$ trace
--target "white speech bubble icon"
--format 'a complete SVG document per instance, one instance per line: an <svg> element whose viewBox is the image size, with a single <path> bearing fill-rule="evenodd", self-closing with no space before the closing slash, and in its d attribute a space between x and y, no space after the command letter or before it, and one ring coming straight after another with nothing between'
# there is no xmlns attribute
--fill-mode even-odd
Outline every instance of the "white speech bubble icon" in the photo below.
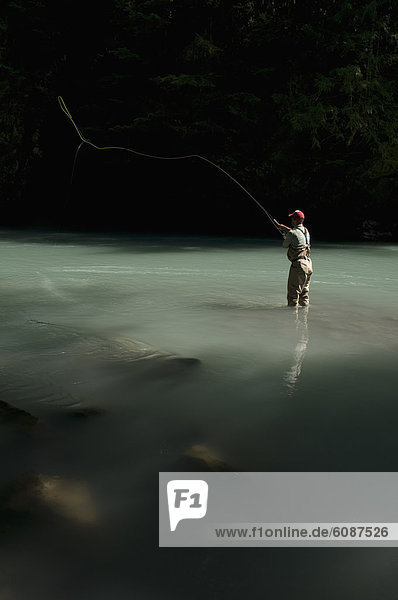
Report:
<svg viewBox="0 0 398 600"><path fill-rule="evenodd" d="M173 480L168 482L167 487L168 505L169 509L170 527L170 531L175 531L180 520L187 519L199 519L204 517L207 511L208 491L208 485L206 481L202 480Z"/></svg>

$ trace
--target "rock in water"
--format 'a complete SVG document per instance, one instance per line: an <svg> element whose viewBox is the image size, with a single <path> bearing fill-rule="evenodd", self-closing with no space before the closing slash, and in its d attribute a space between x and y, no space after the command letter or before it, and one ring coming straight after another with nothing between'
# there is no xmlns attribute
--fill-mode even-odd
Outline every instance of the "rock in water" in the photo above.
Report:
<svg viewBox="0 0 398 600"><path fill-rule="evenodd" d="M70 410L65 415L71 419L85 421L94 417L103 416L106 412L102 409L94 407L84 407L82 408L78 408L74 410Z"/></svg>
<svg viewBox="0 0 398 600"><path fill-rule="evenodd" d="M17 408L4 401L0 401L0 426L6 427L8 431L29 432L38 425L39 421L38 419L22 409Z"/></svg>
<svg viewBox="0 0 398 600"><path fill-rule="evenodd" d="M182 373L189 372L193 369L197 368L201 363L200 359L192 358L187 358L174 356L170 356L151 363L153 374L152 376L165 377L177 375Z"/></svg>
<svg viewBox="0 0 398 600"><path fill-rule="evenodd" d="M78 355L91 357L101 361L111 362L126 363L157 360L153 364L158 364L162 359L166 361L170 367L179 370L199 365L201 360L194 358L184 358L171 353L154 348L143 342L121 337L109 338L100 335L82 332L69 327L45 322L30 320L29 325L33 328L30 333L29 340L34 339L36 335L41 346L44 341L53 349L55 356L61 350L62 354L69 356Z"/></svg>
<svg viewBox="0 0 398 600"><path fill-rule="evenodd" d="M218 457L210 452L209 449L204 446L198 445L194 445L183 454L180 461L182 466L189 471L234 471L228 464Z"/></svg>
<svg viewBox="0 0 398 600"><path fill-rule="evenodd" d="M0 490L0 514L4 517L20 513L43 518L49 513L82 525L96 525L99 520L99 513L86 484L83 482L72 479L65 479L58 476L52 476L41 474L29 474L19 478L6 487Z"/></svg>

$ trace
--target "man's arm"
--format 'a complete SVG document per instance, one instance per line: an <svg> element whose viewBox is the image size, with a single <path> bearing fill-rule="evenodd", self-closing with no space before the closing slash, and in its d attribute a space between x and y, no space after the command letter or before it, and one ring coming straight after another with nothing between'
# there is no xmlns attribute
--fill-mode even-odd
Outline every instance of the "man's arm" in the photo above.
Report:
<svg viewBox="0 0 398 600"><path fill-rule="evenodd" d="M283 232L287 232L291 230L291 228L285 225L278 223L274 218L275 223L277 226L281 231L281 233Z"/></svg>
<svg viewBox="0 0 398 600"><path fill-rule="evenodd" d="M282 245L284 248L288 248L292 242L294 238L290 230L285 234L284 235L284 240Z"/></svg>
<svg viewBox="0 0 398 600"><path fill-rule="evenodd" d="M292 241L292 236L290 232L293 229L285 225L278 223L275 218L274 221L278 228L284 239L283 244L282 244L284 248L288 248L290 245Z"/></svg>

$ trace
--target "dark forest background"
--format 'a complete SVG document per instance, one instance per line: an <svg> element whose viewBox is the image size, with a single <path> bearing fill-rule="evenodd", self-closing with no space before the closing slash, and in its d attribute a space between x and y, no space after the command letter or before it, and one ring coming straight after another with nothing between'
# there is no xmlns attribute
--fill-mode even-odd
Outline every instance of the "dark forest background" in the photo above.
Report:
<svg viewBox="0 0 398 600"><path fill-rule="evenodd" d="M50 226L63 229L268 236L278 235L259 208L241 190L216 170L198 160L164 162L141 158L122 151L96 151L85 145L79 152L72 184L70 179L75 152L81 140L57 104L57 96L61 94L83 134L98 145L124 146L154 155L202 154L233 174L279 221L287 222L286 213L298 208L307 213L314 237L328 239L397 240L398 144L398 3L392 0L241 0L106 0L102 3L74 3L69 0L3 0L0 22L0 100L1 110L0 147L1 207L0 226Z"/></svg>

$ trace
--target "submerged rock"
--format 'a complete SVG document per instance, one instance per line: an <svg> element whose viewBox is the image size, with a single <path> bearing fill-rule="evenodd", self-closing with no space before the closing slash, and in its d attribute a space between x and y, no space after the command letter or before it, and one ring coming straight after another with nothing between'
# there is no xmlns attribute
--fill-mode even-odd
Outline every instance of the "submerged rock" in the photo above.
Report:
<svg viewBox="0 0 398 600"><path fill-rule="evenodd" d="M0 490L0 515L3 520L15 520L18 514L32 517L41 518L51 515L60 517L82 525L96 525L99 520L99 513L86 484L80 481L41 474L26 474Z"/></svg>
<svg viewBox="0 0 398 600"><path fill-rule="evenodd" d="M103 337L99 335L82 332L70 327L41 321L30 320L28 322L36 331L43 341L54 347L54 355L61 353L66 356L80 355L94 358L100 361L126 363L149 361L155 360L156 365L160 360L165 360L170 369L180 370L200 364L200 360L195 358L186 358L164 351L155 348L143 342L121 337ZM45 337L44 341L41 335L42 331Z"/></svg>
<svg viewBox="0 0 398 600"><path fill-rule="evenodd" d="M201 364L201 360L194 358L186 358L174 356L171 356L157 361L151 365L153 371L153 375L161 377L165 377L177 375L198 368Z"/></svg>
<svg viewBox="0 0 398 600"><path fill-rule="evenodd" d="M224 461L217 456L211 453L209 449L201 445L195 445L182 454L180 462L182 467L183 467L188 471L233 471L233 469Z"/></svg>
<svg viewBox="0 0 398 600"><path fill-rule="evenodd" d="M85 420L104 415L106 413L103 409L92 407L84 407L77 409L68 411L66 414L67 417L74 420Z"/></svg>
<svg viewBox="0 0 398 600"><path fill-rule="evenodd" d="M15 347L10 349L0 383L0 397L12 406L22 399L30 401L30 405L36 402L43 406L52 406L67 410L72 418L87 419L103 412L97 408L108 388L108 384L113 386L119 381L126 387L126 379L135 379L141 385L145 385L155 378L179 378L201 364L198 359L183 357L156 349L144 343L125 338L113 337L109 338L72 327L34 320L28 320ZM11 409L5 404L0 412L0 426L5 420L17 422L17 414L11 414ZM19 423L25 422L25 427L33 425L32 419L23 411L18 414Z"/></svg>
<svg viewBox="0 0 398 600"><path fill-rule="evenodd" d="M20 432L31 432L38 424L40 420L29 413L6 402L0 400L0 426L4 426L9 430Z"/></svg>

